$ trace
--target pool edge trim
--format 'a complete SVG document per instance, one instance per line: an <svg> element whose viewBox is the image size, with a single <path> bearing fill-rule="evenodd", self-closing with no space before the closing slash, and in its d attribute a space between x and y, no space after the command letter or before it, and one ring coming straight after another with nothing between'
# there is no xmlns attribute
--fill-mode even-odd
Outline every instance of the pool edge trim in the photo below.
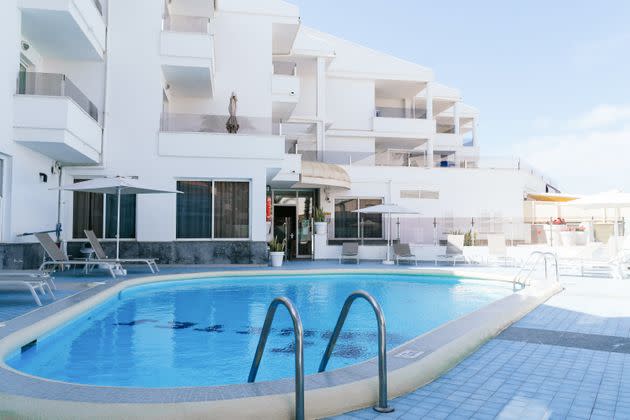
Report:
<svg viewBox="0 0 630 420"><path fill-rule="evenodd" d="M59 395L47 395L47 399L15 394L0 388L0 414L5 412L17 417L28 418L46 413L48 418L79 418L85 416L100 417L143 418L147 416L158 418L206 418L210 412L213 418L228 416L232 418L292 418L293 398L291 379L253 384L195 388L220 393L224 390L226 398L198 401L180 401L176 398L165 398L165 401L116 403L112 401L90 402L65 400ZM562 289L558 283L544 287L530 287L496 301L464 316L448 322L389 351L389 398L410 392L438 377L480 346ZM53 388L57 385L71 386L83 392L98 389L120 390L127 388L107 387L64 383L28 375L10 368L4 361L7 355L16 348L72 320L125 289L143 284L211 277L229 277L310 274L332 274L383 273L402 274L399 269L376 270L372 269L323 269L315 270L270 271L266 270L177 274L162 276L150 276L123 281L31 325L9 334L0 340L0 370L12 373ZM309 418L325 417L372 405L377 399L376 360L372 359L361 363L326 373L307 376L306 413ZM423 268L403 272L410 274L457 276L482 280L511 281L508 276L459 269ZM396 356L404 349L423 353L418 358L402 360ZM243 397L229 398L228 389L244 388Z"/></svg>

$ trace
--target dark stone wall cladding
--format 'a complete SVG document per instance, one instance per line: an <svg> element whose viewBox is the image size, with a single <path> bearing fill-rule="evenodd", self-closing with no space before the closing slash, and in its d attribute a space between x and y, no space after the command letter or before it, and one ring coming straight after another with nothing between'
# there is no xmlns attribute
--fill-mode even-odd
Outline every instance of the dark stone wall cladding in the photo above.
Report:
<svg viewBox="0 0 630 420"><path fill-rule="evenodd" d="M148 242L122 241L120 247L120 258L158 258L158 264L267 264L267 244L263 242L241 241L204 241ZM0 269L37 269L44 259L44 252L40 245L35 243L21 244L6 244L0 244ZM67 251L71 258L83 258L79 251L86 242L77 241L67 243ZM115 258L115 252L116 246L114 242L102 242L103 247L110 258Z"/></svg>
<svg viewBox="0 0 630 420"><path fill-rule="evenodd" d="M43 249L39 243L2 243L0 246L0 268L9 270L30 269L34 269L39 268L44 259L45 254Z"/></svg>

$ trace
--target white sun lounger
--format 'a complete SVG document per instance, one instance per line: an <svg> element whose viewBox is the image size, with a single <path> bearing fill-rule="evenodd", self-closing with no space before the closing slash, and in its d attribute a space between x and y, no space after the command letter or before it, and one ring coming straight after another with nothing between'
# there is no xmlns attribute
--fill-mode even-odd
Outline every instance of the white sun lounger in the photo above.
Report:
<svg viewBox="0 0 630 420"><path fill-rule="evenodd" d="M91 260L70 260L69 258L63 250L59 248L49 234L45 233L36 233L34 235L38 240L51 260L43 262L39 270L43 271L48 267L55 268L55 266L60 267L62 271L67 266L92 266L96 264L100 264L104 265L112 277L116 278L114 270L118 265L111 260L106 260L102 261L97 259Z"/></svg>
<svg viewBox="0 0 630 420"><path fill-rule="evenodd" d="M52 299L56 299L49 284L44 281L29 281L21 279L18 277L13 277L3 276L0 280L0 290L8 290L12 291L16 290L25 289L29 291L38 306L42 306L42 303L36 291L39 290L42 295L46 295L46 288Z"/></svg>
<svg viewBox="0 0 630 420"><path fill-rule="evenodd" d="M446 250L445 254L437 255L435 262L436 266L438 261L452 262L454 266L457 261L466 262L467 261L463 253L464 247L464 235L453 235L449 234L447 237L447 243Z"/></svg>
<svg viewBox="0 0 630 420"><path fill-rule="evenodd" d="M110 261L114 263L142 264L146 264L152 273L160 272L156 263L156 259L152 258L126 258L112 259L108 257L101 245L100 242L95 234L92 230L84 230L85 234L95 254L97 259L103 261Z"/></svg>
<svg viewBox="0 0 630 420"><path fill-rule="evenodd" d="M45 281L49 285L52 290L56 290L57 288L54 282L54 278L48 273L42 271L32 270L0 270L0 281L4 278L8 277L20 279L24 279L26 281Z"/></svg>

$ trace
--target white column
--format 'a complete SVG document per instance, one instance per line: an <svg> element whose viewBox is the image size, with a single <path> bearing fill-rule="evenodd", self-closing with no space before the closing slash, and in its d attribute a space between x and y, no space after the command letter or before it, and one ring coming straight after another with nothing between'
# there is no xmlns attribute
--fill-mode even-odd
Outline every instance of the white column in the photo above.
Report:
<svg viewBox="0 0 630 420"><path fill-rule="evenodd" d="M322 57L317 57L317 80L316 107L317 129L317 155L319 156L319 160L323 160L325 148L325 141L326 101L326 60Z"/></svg>
<svg viewBox="0 0 630 420"><path fill-rule="evenodd" d="M426 151L427 155L426 156L426 167L431 169L434 165L434 138L435 137L431 136L427 139Z"/></svg>
<svg viewBox="0 0 630 420"><path fill-rule="evenodd" d="M454 134L459 135L460 133L460 103L456 102L453 107L454 128Z"/></svg>
<svg viewBox="0 0 630 420"><path fill-rule="evenodd" d="M433 100L432 91L431 87L432 85L429 81L425 89L426 93L426 119L429 120L433 119Z"/></svg>
<svg viewBox="0 0 630 420"><path fill-rule="evenodd" d="M472 145L475 146L477 145L477 120L475 117L472 122Z"/></svg>
<svg viewBox="0 0 630 420"><path fill-rule="evenodd" d="M432 83L428 81L425 89L426 97L426 120L433 120L433 106ZM426 168L433 168L434 164L434 136L432 135L427 139L426 152Z"/></svg>

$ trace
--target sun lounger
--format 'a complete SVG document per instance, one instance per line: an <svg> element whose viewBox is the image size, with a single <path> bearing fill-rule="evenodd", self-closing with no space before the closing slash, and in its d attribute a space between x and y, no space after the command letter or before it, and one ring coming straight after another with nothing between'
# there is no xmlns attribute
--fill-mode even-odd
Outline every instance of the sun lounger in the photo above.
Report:
<svg viewBox="0 0 630 420"><path fill-rule="evenodd" d="M39 281L31 280L33 281L24 280L22 276L13 277L3 276L0 279L0 290L8 290L12 291L21 289L25 289L29 291L38 306L43 306L37 292L38 289L42 295L46 295L46 288L52 299L56 299L49 284L44 281Z"/></svg>
<svg viewBox="0 0 630 420"><path fill-rule="evenodd" d="M513 258L507 256L507 250L505 238L505 234L487 234L488 248L488 263L490 264L495 263L507 265L514 265L515 261Z"/></svg>
<svg viewBox="0 0 630 420"><path fill-rule="evenodd" d="M619 251L613 243L615 237L611 237L607 245L599 244L589 244L580 253L575 256L561 259L560 262L562 270L569 270L575 267L579 268L581 276L597 277L604 276L609 276L619 279L626 277L630 274L630 254L623 250Z"/></svg>
<svg viewBox="0 0 630 420"><path fill-rule="evenodd" d="M39 270L42 271L49 267L53 268L58 267L62 270L67 266L92 266L96 264L103 264L112 277L117 278L114 270L120 266L111 260L106 260L102 261L97 259L89 260L70 260L64 251L58 247L48 233L36 233L34 235L40 243L51 260L43 262Z"/></svg>
<svg viewBox="0 0 630 420"><path fill-rule="evenodd" d="M44 281L50 286L52 290L57 290L56 286L54 282L54 278L48 273L42 271L34 270L0 270L0 280L6 277L15 277L19 279L23 279L26 281Z"/></svg>
<svg viewBox="0 0 630 420"><path fill-rule="evenodd" d="M447 243L446 250L445 254L439 255L436 257L435 262L436 266L438 261L452 262L454 266L457 261L467 262L463 253L464 245L464 235L447 235Z"/></svg>
<svg viewBox="0 0 630 420"><path fill-rule="evenodd" d="M108 257L101 245L100 242L93 231L89 230L84 230L85 234L98 260L105 261L110 261L115 263L142 264L146 264L152 273L160 272L156 263L156 259L150 258L126 258L112 259Z"/></svg>
<svg viewBox="0 0 630 420"><path fill-rule="evenodd" d="M411 252L409 244L397 243L399 244L394 244L394 257L397 264L401 261L414 261L417 266L418 261L417 257Z"/></svg>
<svg viewBox="0 0 630 420"><path fill-rule="evenodd" d="M344 242L342 245L342 249L339 261L341 264L343 260L355 260L357 264L360 262L359 257L358 246L358 242Z"/></svg>

